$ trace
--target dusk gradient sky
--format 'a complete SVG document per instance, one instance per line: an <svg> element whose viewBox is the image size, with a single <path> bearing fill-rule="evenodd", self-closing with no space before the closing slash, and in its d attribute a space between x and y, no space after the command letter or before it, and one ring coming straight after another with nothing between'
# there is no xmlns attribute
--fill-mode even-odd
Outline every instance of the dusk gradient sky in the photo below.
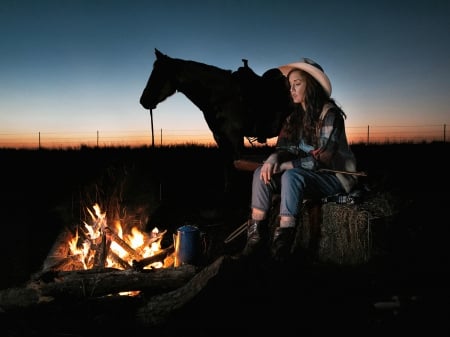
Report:
<svg viewBox="0 0 450 337"><path fill-rule="evenodd" d="M193 60L232 70L243 65L242 58L248 59L250 68L260 75L269 69L307 57L322 65L332 82L332 95L347 113L347 128L363 128L368 125L381 126L450 125L450 4L449 0L387 1L271 1L247 0L215 1L53 0L1 0L0 7L1 51L0 56L0 143L2 134L22 135L50 132L73 134L102 132L109 133L133 133L150 130L149 112L140 105L139 99L152 68L155 48L172 57ZM155 130L192 130L209 133L201 111L178 92L159 105L153 112Z"/></svg>

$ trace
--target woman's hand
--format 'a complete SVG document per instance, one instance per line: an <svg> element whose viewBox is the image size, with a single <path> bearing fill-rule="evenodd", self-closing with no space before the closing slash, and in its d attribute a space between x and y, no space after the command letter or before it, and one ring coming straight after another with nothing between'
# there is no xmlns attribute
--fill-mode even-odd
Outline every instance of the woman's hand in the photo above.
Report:
<svg viewBox="0 0 450 337"><path fill-rule="evenodd" d="M314 158L314 159L318 160L319 158L319 153L321 152L321 148L317 148L319 149L312 150L309 152Z"/></svg>
<svg viewBox="0 0 450 337"><path fill-rule="evenodd" d="M278 154L276 153L272 153L264 162L260 172L260 178L265 184L269 184L271 179L272 175L278 172L279 171Z"/></svg>
<svg viewBox="0 0 450 337"><path fill-rule="evenodd" d="M260 179L264 181L265 185L266 184L270 183L271 177L272 179L273 174L279 173L293 168L293 164L292 161L287 161L282 163L278 163L278 157L277 153L273 153L275 154L270 155L263 165L260 172Z"/></svg>

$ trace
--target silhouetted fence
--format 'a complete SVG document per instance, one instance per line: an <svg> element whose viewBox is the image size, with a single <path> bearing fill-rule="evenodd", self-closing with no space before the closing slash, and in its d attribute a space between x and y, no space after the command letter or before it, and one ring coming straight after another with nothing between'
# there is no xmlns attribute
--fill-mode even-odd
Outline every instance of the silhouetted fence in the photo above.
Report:
<svg viewBox="0 0 450 337"><path fill-rule="evenodd" d="M119 131L102 131L65 133L61 132L39 132L34 133L6 132L0 132L0 148L77 148L82 146L93 147L102 147L125 146L129 147L152 146L154 141L154 146L180 145L193 144L216 145L212 134L209 130L180 130L160 129L153 135L149 130ZM430 125L366 126L362 127L346 126L347 133L350 143L363 143L367 144L376 143L411 143L434 142L447 142L446 124L441 125ZM267 143L274 144L277 138L270 138ZM246 145L257 144L246 139Z"/></svg>

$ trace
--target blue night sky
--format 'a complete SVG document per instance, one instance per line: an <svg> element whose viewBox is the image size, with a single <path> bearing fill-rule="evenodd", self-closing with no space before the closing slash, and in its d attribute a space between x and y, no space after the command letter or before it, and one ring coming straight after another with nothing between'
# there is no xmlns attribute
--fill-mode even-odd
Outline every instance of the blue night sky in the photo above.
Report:
<svg viewBox="0 0 450 337"><path fill-rule="evenodd" d="M149 113L138 102L155 60L154 48L172 57L193 60L232 70L242 66L242 58L248 59L250 67L260 75L269 69L307 57L320 63L330 78L333 86L333 96L348 114L347 126L450 124L450 2L446 0L408 1L246 1L178 1L54 0L24 1L2 0L0 6L1 51L0 56L0 133L64 132L68 134L87 131L132 132L150 129ZM208 130L201 112L181 94L177 93L159 105L153 112L155 129Z"/></svg>

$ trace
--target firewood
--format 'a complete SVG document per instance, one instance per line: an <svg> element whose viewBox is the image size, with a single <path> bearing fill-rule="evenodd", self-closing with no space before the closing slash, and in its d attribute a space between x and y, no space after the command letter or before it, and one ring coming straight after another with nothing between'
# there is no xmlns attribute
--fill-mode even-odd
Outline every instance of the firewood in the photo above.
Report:
<svg viewBox="0 0 450 337"><path fill-rule="evenodd" d="M200 271L186 283L182 286L171 291L151 297L142 307L137 310L136 317L138 322L146 327L158 325L165 322L171 315L188 303L204 289L212 279L218 275L222 268L225 260L225 256L221 256L212 263L204 268Z"/></svg>
<svg viewBox="0 0 450 337"><path fill-rule="evenodd" d="M149 236L146 239L144 243L140 247L136 249L136 253L139 255L141 255L146 247L148 247L153 243L159 240L161 240L167 231L168 230L164 230L164 231L157 233L153 233Z"/></svg>
<svg viewBox="0 0 450 337"><path fill-rule="evenodd" d="M86 297L96 297L130 291L145 290L154 293L158 293L174 289L185 284L189 279L193 277L196 271L196 267L192 266L190 267L181 269L177 268L162 268L142 271L138 272L130 270L122 271L114 270L107 272L98 272L92 271L59 273L57 282L48 283L41 286L41 292L44 296L85 298Z"/></svg>
<svg viewBox="0 0 450 337"><path fill-rule="evenodd" d="M94 261L94 268L101 268L106 266L107 259L108 253L111 243L111 241L105 233L101 234L101 238L100 243L90 248L95 250Z"/></svg>
<svg viewBox="0 0 450 337"><path fill-rule="evenodd" d="M118 244L134 259L139 259L140 257L133 248L115 233L111 228L107 227L105 229L108 236L110 236L112 241L116 242Z"/></svg>
<svg viewBox="0 0 450 337"><path fill-rule="evenodd" d="M139 261L133 260L133 268L136 270L141 270L145 267L155 262L161 261L163 260L170 254L174 251L174 246L172 245L162 250L156 254L152 256L143 259Z"/></svg>
<svg viewBox="0 0 450 337"><path fill-rule="evenodd" d="M127 269L131 269L131 268L130 264L121 258L117 254L112 251L110 251L108 255L108 256L114 263L118 264L121 268L125 270Z"/></svg>
<svg viewBox="0 0 450 337"><path fill-rule="evenodd" d="M60 263L62 264L66 263L63 260L67 258L69 254L70 248L68 243L73 237L72 233L68 230L63 230L58 236L55 241L46 258L43 264L43 270L47 270L52 268Z"/></svg>
<svg viewBox="0 0 450 337"><path fill-rule="evenodd" d="M45 265L44 263L45 268L44 269L43 268L44 272L54 271L52 272L61 271L67 271L80 270L84 269L84 264L80 261L80 257L76 255L71 255L64 258L60 257L58 259L52 260L54 264L50 264L51 259L47 259Z"/></svg>
<svg viewBox="0 0 450 337"><path fill-rule="evenodd" d="M25 287L0 290L0 311L10 311L22 308L30 308L41 303L68 300L93 298L133 291L141 291L153 295L171 291L184 285L198 272L198 268L192 265L184 265L176 268L163 268L139 271L131 270L104 269L98 270L82 270L66 272L54 272L41 275L41 279L35 279L29 282Z"/></svg>

